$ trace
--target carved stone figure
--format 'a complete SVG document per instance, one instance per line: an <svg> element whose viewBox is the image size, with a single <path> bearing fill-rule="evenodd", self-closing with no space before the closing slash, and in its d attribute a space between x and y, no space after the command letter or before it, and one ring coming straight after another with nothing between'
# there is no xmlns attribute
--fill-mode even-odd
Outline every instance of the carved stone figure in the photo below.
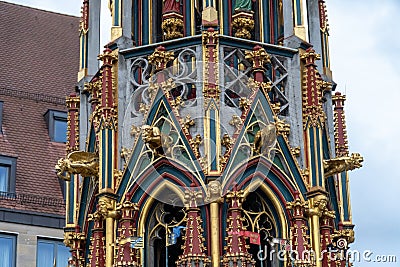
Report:
<svg viewBox="0 0 400 267"><path fill-rule="evenodd" d="M160 130L159 128L154 126L145 125L143 126L142 127L142 137L143 141L147 144L148 148L151 149L155 157L159 157L163 155L169 155L171 152L172 138L168 136L164 135L162 135Z"/></svg>
<svg viewBox="0 0 400 267"><path fill-rule="evenodd" d="M354 169L362 167L363 157L358 153L354 153L350 155L352 156L342 157L336 158L324 161L324 173L325 177L328 177L338 173L340 173L344 171L354 170Z"/></svg>
<svg viewBox="0 0 400 267"><path fill-rule="evenodd" d="M164 0L163 3L164 3L163 10L163 14L169 12L175 12L180 13L180 0Z"/></svg>
<svg viewBox="0 0 400 267"><path fill-rule="evenodd" d="M241 11L239 10L247 11L251 11L252 9L252 0L236 0L235 2L235 6L234 8L236 12L236 10Z"/></svg>
<svg viewBox="0 0 400 267"><path fill-rule="evenodd" d="M222 192L221 183L217 180L213 180L208 183L207 192L207 196L206 201L212 203L210 202L220 201L222 196Z"/></svg>
<svg viewBox="0 0 400 267"><path fill-rule="evenodd" d="M271 151L274 147L276 143L276 129L274 125L270 124L265 127L257 132L254 138L253 148L254 150L254 154L260 154L265 155L270 158L270 153Z"/></svg>
<svg viewBox="0 0 400 267"><path fill-rule="evenodd" d="M114 206L109 198L105 197L101 197L98 202L98 212L105 218L119 218L120 216L120 212L115 209Z"/></svg>
<svg viewBox="0 0 400 267"><path fill-rule="evenodd" d="M56 173L58 177L66 181L70 181L70 174L79 174L84 177L98 176L98 172L99 164L97 155L93 153L81 151L74 151L67 155L66 159L60 159L55 167Z"/></svg>
<svg viewBox="0 0 400 267"><path fill-rule="evenodd" d="M313 202L312 207L311 207L307 210L307 214L310 216L316 215L320 217L323 213L327 211L327 205L328 201L326 196L324 195L317 195L313 200Z"/></svg>

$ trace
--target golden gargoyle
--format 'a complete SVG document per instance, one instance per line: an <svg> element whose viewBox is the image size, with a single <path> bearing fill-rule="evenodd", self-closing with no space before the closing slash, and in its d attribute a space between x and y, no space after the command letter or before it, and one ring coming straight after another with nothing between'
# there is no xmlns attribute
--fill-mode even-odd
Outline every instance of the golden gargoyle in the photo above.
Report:
<svg viewBox="0 0 400 267"><path fill-rule="evenodd" d="M275 147L276 141L276 128L274 124L268 124L267 126L260 130L256 132L254 139L253 147L254 153L255 155L260 154L262 154L270 158L271 154L271 150Z"/></svg>
<svg viewBox="0 0 400 267"><path fill-rule="evenodd" d="M173 140L171 137L161 133L160 129L158 127L154 126L145 125L143 126L142 127L142 138L143 140L146 144L149 149L153 152L155 158L156 157L160 157L166 155L170 155L172 146Z"/></svg>
<svg viewBox="0 0 400 267"><path fill-rule="evenodd" d="M358 153L352 153L351 156L340 157L332 159L326 160L324 160L324 173L325 177L327 177L340 173L344 171L354 170L354 169L362 167L363 157Z"/></svg>
<svg viewBox="0 0 400 267"><path fill-rule="evenodd" d="M65 159L63 158L59 159L57 164L55 168L57 176L63 180L70 181L70 174L79 174L83 177L98 176L99 162L98 156L94 153L87 152L83 151L75 151L70 153L69 153Z"/></svg>

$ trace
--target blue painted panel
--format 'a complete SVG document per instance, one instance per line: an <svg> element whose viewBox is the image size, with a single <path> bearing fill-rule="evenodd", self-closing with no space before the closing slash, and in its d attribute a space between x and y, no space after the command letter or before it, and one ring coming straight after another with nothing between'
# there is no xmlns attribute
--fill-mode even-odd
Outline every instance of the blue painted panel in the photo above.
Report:
<svg viewBox="0 0 400 267"><path fill-rule="evenodd" d="M114 0L115 5L114 8L115 6L114 12L115 10L114 15L114 20L113 25L116 26L121 26L119 22L120 15L119 11L120 5L120 0Z"/></svg>
<svg viewBox="0 0 400 267"><path fill-rule="evenodd" d="M142 30L142 45L150 44L149 43L149 26L150 26L148 22L149 18L149 1L144 0L143 2L142 0L142 10L143 8L142 17L142 24L141 22Z"/></svg>
<svg viewBox="0 0 400 267"><path fill-rule="evenodd" d="M89 204L85 201L87 201L88 193L90 178L83 178L83 184L82 193L81 198L80 196L81 201L78 219L78 223L81 227L83 225L85 218L85 213L86 205Z"/></svg>
<svg viewBox="0 0 400 267"><path fill-rule="evenodd" d="M70 198L69 199L68 219L68 224L72 224L74 223L73 218L74 214L74 210L75 204L74 205L75 187L75 175L73 174L71 174L71 179L69 187L69 192L66 192L66 194L68 194Z"/></svg>
<svg viewBox="0 0 400 267"><path fill-rule="evenodd" d="M345 221L349 221L350 217L348 204L349 202L347 194L346 177L346 172L342 172L340 175L340 177L342 185L341 192L342 190L343 201L342 199L344 214L344 219Z"/></svg>
<svg viewBox="0 0 400 267"><path fill-rule="evenodd" d="M212 160L211 165L211 170L218 170L216 156L216 126L215 115L216 117L215 110L211 108L210 113L210 151Z"/></svg>
<svg viewBox="0 0 400 267"><path fill-rule="evenodd" d="M271 42L270 23L269 3L269 2L270 1L263 1L262 10L261 14L263 17L263 23L264 33L263 31L264 36L264 40L266 43L270 43Z"/></svg>
<svg viewBox="0 0 400 267"><path fill-rule="evenodd" d="M293 158L292 159L291 153L284 140L282 136L278 136L278 138L277 139L281 149L291 171L294 176L294 179L299 188L302 195L306 195L307 189L302 178L302 176L299 172Z"/></svg>
<svg viewBox="0 0 400 267"><path fill-rule="evenodd" d="M112 159L113 149L114 143L113 145L112 131L111 129L107 129L107 137L108 141L107 154L107 161L108 165L107 174L107 178L108 184L107 182L107 187L111 187L113 178L112 172L113 173L112 167L113 165Z"/></svg>
<svg viewBox="0 0 400 267"><path fill-rule="evenodd" d="M90 130L88 146L88 152L93 152L95 151L96 135L94 128L93 124L92 126L91 124Z"/></svg>
<svg viewBox="0 0 400 267"><path fill-rule="evenodd" d="M186 15L184 19L185 19L185 23L186 29L185 35L188 36L192 35L191 32L191 0L185 0L185 11Z"/></svg>
<svg viewBox="0 0 400 267"><path fill-rule="evenodd" d="M85 55L84 57L85 53L85 36L81 36L80 40L81 44L80 43L81 51L81 67L84 68L85 68Z"/></svg>
<svg viewBox="0 0 400 267"><path fill-rule="evenodd" d="M229 35L229 18L231 15L228 11L229 1L227 0L223 0L223 26L224 24L223 33L225 35ZM232 9L233 11L233 8Z"/></svg>
<svg viewBox="0 0 400 267"><path fill-rule="evenodd" d="M134 40L137 45L139 42L139 23L137 14L139 14L138 5L138 0L134 0L133 3L133 14L136 14L133 17L134 23L133 28Z"/></svg>
<svg viewBox="0 0 400 267"><path fill-rule="evenodd" d="M316 130L316 141L317 145L316 152L317 156L318 172L318 176L319 180L317 181L319 186L322 186L323 184L323 177L322 170L323 166L322 162L321 147L319 136L320 128L315 128Z"/></svg>
<svg viewBox="0 0 400 267"><path fill-rule="evenodd" d="M312 186L314 186L318 185L317 180L316 163L316 159L314 151L315 149L314 143L315 137L314 132L314 128L308 128L309 135L310 151L311 152L310 155L311 167L310 171L312 179Z"/></svg>
<svg viewBox="0 0 400 267"><path fill-rule="evenodd" d="M102 130L102 136L101 143L102 141L101 150L104 160L104 154L105 156L107 152L106 141L106 131L104 130ZM106 179L107 175L106 170L106 161L105 163L103 159L101 172L102 174L102 188L100 189L104 189L106 184Z"/></svg>
<svg viewBox="0 0 400 267"><path fill-rule="evenodd" d="M301 9L302 8L301 5L301 1L299 0L295 0L296 4L295 2L296 6L297 14L296 13L297 21L297 25L300 26L302 25Z"/></svg>
<svg viewBox="0 0 400 267"><path fill-rule="evenodd" d="M335 187L335 182L333 177L332 176L327 178L327 190L329 193L329 197L334 210L336 215L335 222L338 223L340 219L340 215L338 202Z"/></svg>

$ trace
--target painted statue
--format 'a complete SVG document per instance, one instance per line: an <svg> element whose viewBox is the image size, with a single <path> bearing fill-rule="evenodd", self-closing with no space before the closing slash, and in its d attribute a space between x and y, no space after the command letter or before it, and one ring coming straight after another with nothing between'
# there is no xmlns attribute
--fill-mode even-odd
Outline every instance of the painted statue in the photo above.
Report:
<svg viewBox="0 0 400 267"><path fill-rule="evenodd" d="M163 13L174 12L180 13L180 0L164 0L163 3L164 3L163 8Z"/></svg>
<svg viewBox="0 0 400 267"><path fill-rule="evenodd" d="M254 0L237 0L235 1L235 5L234 9L236 10L251 11L252 9L252 1Z"/></svg>
<svg viewBox="0 0 400 267"><path fill-rule="evenodd" d="M276 141L276 130L275 125L271 124L268 124L267 126L260 130L255 134L253 146L254 152L256 154L261 154L265 155L269 158L271 155L271 150L275 147Z"/></svg>
<svg viewBox="0 0 400 267"><path fill-rule="evenodd" d="M152 151L155 157L159 157L165 155L170 155L172 146L173 139L169 136L162 134L159 128L154 126L145 125L143 126L142 127L142 137L143 141L147 144L148 148Z"/></svg>

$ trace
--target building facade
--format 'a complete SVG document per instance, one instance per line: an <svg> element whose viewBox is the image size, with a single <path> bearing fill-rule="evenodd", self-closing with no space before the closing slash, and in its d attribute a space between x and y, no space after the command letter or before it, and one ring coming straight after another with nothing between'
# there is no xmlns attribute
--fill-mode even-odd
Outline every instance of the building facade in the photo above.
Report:
<svg viewBox="0 0 400 267"><path fill-rule="evenodd" d="M72 251L71 266L261 266L348 266L347 251L354 238L349 192L349 171L361 167L362 158L358 153L349 154L344 113L344 96L337 92L329 65L328 30L325 1L321 0L218 0L159 0L109 1L109 10L112 17L111 40L99 54L100 0L84 0L80 28L81 59L78 77L79 94L72 94L68 99L68 125L67 156L59 160L56 168L59 176L67 182L67 192L65 242Z"/></svg>
<svg viewBox="0 0 400 267"><path fill-rule="evenodd" d="M63 228L65 224L65 196L64 192L65 182L57 177L53 167L58 159L65 154L67 115L65 104L65 96L75 89L76 79L75 74L78 68L79 45L69 41L78 38L79 18L21 6L0 1L0 39L3 46L3 51L0 75L0 241L0 267L66 266L69 256L68 250L63 244Z"/></svg>

